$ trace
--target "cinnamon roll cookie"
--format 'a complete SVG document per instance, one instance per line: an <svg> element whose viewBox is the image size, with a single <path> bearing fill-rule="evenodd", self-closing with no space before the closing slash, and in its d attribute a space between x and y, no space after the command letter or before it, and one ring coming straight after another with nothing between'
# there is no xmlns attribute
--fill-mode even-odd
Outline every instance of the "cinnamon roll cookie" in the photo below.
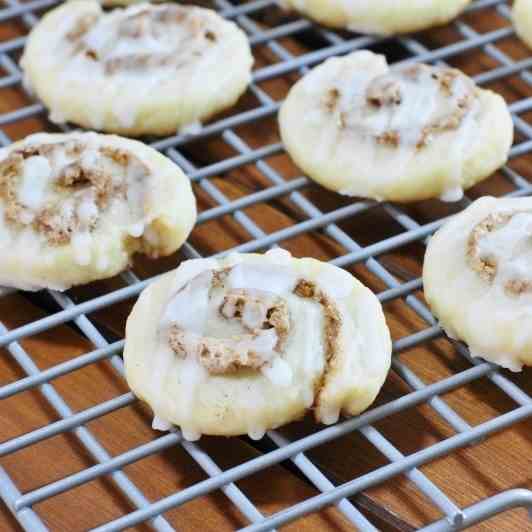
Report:
<svg viewBox="0 0 532 532"><path fill-rule="evenodd" d="M532 0L515 0L513 5L512 16L513 21L516 33L531 49L532 47Z"/></svg>
<svg viewBox="0 0 532 532"><path fill-rule="evenodd" d="M163 429L177 424L187 439L197 439L201 434L225 436L247 434L260 439L266 430L300 419L308 409L313 410L316 421L328 424L336 422L340 414L355 415L369 406L375 398L385 379L390 366L391 342L380 303L372 293L346 271L310 258L294 259L284 250L273 250L264 255L234 254L221 260L205 259L187 261L149 286L140 296L127 322L124 357L127 381L135 394L150 405L155 415L154 427Z"/></svg>
<svg viewBox="0 0 532 532"><path fill-rule="evenodd" d="M347 56L329 59L306 75L293 86L281 108L279 118L282 139L288 152L299 167L313 179L328 188L346 195L373 198L379 200L410 201L436 197L452 201L461 199L462 191L488 176L506 161L513 138L513 127L510 114L502 97L490 91L478 88L472 80L458 70L419 64L390 68L383 56L360 50Z"/></svg>
<svg viewBox="0 0 532 532"><path fill-rule="evenodd" d="M452 338L460 339L467 343L472 355L480 357L515 371L521 370L523 365L532 365L532 331L530 325L532 317L532 198L503 198L483 197L454 217L436 233L430 242L426 253L423 274L425 297L443 327Z"/></svg>
<svg viewBox="0 0 532 532"><path fill-rule="evenodd" d="M88 128L130 135L155 134L172 134L178 130L190 131L210 116L234 104L250 82L253 59L246 36L234 23L224 20L213 11L197 7L168 4L151 5L143 3L105 13L98 2L82 0L67 2L48 13L29 35L21 63L27 84L50 110L50 118L57 122L69 121Z"/></svg>
<svg viewBox="0 0 532 532"><path fill-rule="evenodd" d="M471 0L326 0L283 0L283 4L322 24L336 28L345 28L356 32L386 35L398 34L416 31L447 23L456 17L470 4Z"/></svg>
<svg viewBox="0 0 532 532"><path fill-rule="evenodd" d="M35 134L0 151L0 285L29 290L48 288L63 290L75 285L113 276L125 268L134 252L140 252L155 257L172 253L181 246L191 230L196 216L195 200L188 180L177 166L157 151L137 141L92 133L73 133L69 134Z"/></svg>

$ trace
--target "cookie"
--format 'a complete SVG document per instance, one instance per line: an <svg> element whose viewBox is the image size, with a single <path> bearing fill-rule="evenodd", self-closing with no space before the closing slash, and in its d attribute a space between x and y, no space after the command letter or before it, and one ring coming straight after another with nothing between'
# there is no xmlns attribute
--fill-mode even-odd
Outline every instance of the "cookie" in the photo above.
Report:
<svg viewBox="0 0 532 532"><path fill-rule="evenodd" d="M515 30L518 36L532 49L532 0L515 0L513 5L512 14L512 18Z"/></svg>
<svg viewBox="0 0 532 532"><path fill-rule="evenodd" d="M214 114L233 105L246 89L251 79L252 57L247 37L235 24L224 19L211 10L191 6L138 4L104 13L98 1L69 1L46 14L29 35L21 62L26 82L33 92L49 108L51 121L72 122L87 128L133 136L146 134L163 135L189 131Z"/></svg>
<svg viewBox="0 0 532 532"><path fill-rule="evenodd" d="M391 350L390 336L379 301L371 292L346 271L310 258L296 259L284 250L274 250L264 254L233 254L221 260L203 259L187 261L149 286L140 296L127 322L124 356L127 381L133 392L150 405L155 415L154 427L163 429L177 424L187 439L198 439L202 434L227 436L248 434L253 438L261 438L265 431L301 418L307 410L313 410L316 421L328 424L336 422L341 412L347 415L358 414L372 403L385 379L390 366Z"/></svg>
<svg viewBox="0 0 532 532"><path fill-rule="evenodd" d="M455 216L438 231L430 241L425 258L423 273L425 297L434 313L450 337L462 340L468 344L472 356L480 357L514 371L520 371L524 365L532 365L532 332L530 328L532 309L532 198L503 198L483 197Z"/></svg>
<svg viewBox="0 0 532 532"><path fill-rule="evenodd" d="M189 180L174 163L152 148L133 140L93 133L47 134L34 135L1 150L0 156L0 285L29 290L45 288L64 290L72 286L113 276L126 268L133 254L139 252L155 257L171 254L181 246L193 227L196 216L196 207Z"/></svg>
<svg viewBox="0 0 532 532"><path fill-rule="evenodd" d="M367 51L359 51L343 57L332 58L312 70L292 87L280 110L279 119L282 140L293 160L311 178L326 187L342 194L382 200L411 201L437 197L451 201L461 199L463 190L486 178L507 160L513 137L513 126L510 114L502 97L490 91L478 88L472 80L458 70L419 64L389 68L384 56Z"/></svg>
<svg viewBox="0 0 532 532"><path fill-rule="evenodd" d="M356 32L389 35L406 33L420 30L447 23L456 17L470 4L471 0L324 0L283 0L283 4L322 24L330 27L348 29Z"/></svg>

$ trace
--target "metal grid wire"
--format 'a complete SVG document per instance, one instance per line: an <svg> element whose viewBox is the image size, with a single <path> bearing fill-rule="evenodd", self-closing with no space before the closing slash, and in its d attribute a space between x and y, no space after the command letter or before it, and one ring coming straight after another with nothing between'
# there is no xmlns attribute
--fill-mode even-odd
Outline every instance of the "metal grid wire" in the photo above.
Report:
<svg viewBox="0 0 532 532"><path fill-rule="evenodd" d="M391 369L408 385L409 393L355 417L291 442L277 430L266 433L276 449L223 471L199 444L185 441L177 429L112 458L87 427L87 423L136 402L130 392L75 413L51 384L52 380L103 360L109 360L118 376L123 376L122 340L110 343L89 314L116 303L135 297L152 279L139 280L131 270L121 275L127 286L76 304L68 294L48 291L61 310L11 330L0 323L0 342L27 376L0 387L0 400L35 388L61 419L0 444L0 458L69 430L93 458L95 465L23 494L0 466L0 496L25 530L47 530L33 505L102 476L108 476L136 510L95 529L101 532L119 530L147 521L157 531L174 530L162 514L170 509L215 490L221 490L249 521L248 531L271 530L331 503L359 530L377 530L348 498L397 475L404 475L444 516L423 530L437 531L461 529L511 508L532 506L532 491L514 488L462 509L417 468L422 465L532 416L532 399L493 364L471 359L465 346L453 341L456 350L468 361L468 368L427 386L396 355ZM238 5L226 0L214 0L215 8L224 16L236 21L248 34L253 47L266 46L276 61L255 70L251 90L258 103L253 109L233 113L204 126L197 135L175 135L150 143L181 166L193 182L216 204L199 214L198 225L230 214L250 238L244 243L220 253L262 250L308 232L321 231L346 251L331 262L339 267L361 263L387 287L377 295L382 303L401 299L424 321L424 329L394 341L395 354L442 336L441 329L423 302L415 294L421 287L421 278L401 282L377 257L413 242L422 242L442 224L442 218L422 225L397 205L383 204L382 208L402 231L381 241L362 246L336 224L370 210L376 203L362 200L324 213L302 193L311 183L304 177L287 179L265 160L283 151L279 142L251 148L237 131L239 127L275 115L280 105L259 85L263 82L294 73L303 74L312 66L333 55L373 46L400 47L405 52L402 61L442 63L473 50L482 50L496 66L475 76L476 83L486 84L518 74L527 85L532 85L532 58L515 61L498 47L499 41L514 34L510 24L480 35L461 18L451 24L459 36L455 43L430 50L415 36L394 39L342 34L320 28L303 19L290 19L266 28L254 19L276 6L274 0L253 0ZM174 446L181 446L205 472L208 478L152 503L123 471L125 466ZM265 518L235 482L287 459L318 489L319 494ZM334 485L304 453L309 450L354 431L358 431L389 460L386 464L341 485ZM381 419L406 409L426 403L454 429L454 435L406 457L372 425ZM515 402L517 408L473 427L440 397L445 393L485 377ZM93 345L95 350L41 371L18 341L71 321ZM302 214L301 221L267 235L243 209L280 198L284 198ZM231 201L210 178L247 165L252 165L268 183L267 187ZM0 23L21 23L30 29L43 9L54 5L56 0L34 0L23 3L8 0L0 10ZM18 87L23 79L15 58L24 46L25 36L0 43L0 88ZM187 144L217 136L237 154L207 165L195 164L185 153ZM520 115L532 109L531 97L510 104L519 141L511 148L512 160L532 151L532 128ZM0 142L7 146L11 141L5 130L8 125L43 114L44 108L37 102L0 115ZM295 56L280 41L307 32L324 44L309 52ZM501 171L511 185L513 197L531 194L532 183L507 166ZM509 19L509 4L500 0L476 0L467 11L490 10L495 15ZM183 248L187 257L202 256L189 241Z"/></svg>

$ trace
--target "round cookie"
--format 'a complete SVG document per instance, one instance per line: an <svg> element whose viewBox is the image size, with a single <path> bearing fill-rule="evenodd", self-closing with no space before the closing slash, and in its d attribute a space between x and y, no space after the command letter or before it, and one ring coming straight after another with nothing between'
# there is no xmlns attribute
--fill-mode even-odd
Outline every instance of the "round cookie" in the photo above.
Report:
<svg viewBox="0 0 532 532"><path fill-rule="evenodd" d="M152 284L141 294L127 322L124 356L127 381L134 393L150 405L155 415L154 428L167 428L174 424L180 426L185 438L196 439L203 435L235 435L248 434L253 438L261 438L265 431L301 418L307 410L313 409L316 420L328 424L336 422L341 412L348 415L358 414L373 402L385 379L391 363L391 341L380 303L373 293L344 270L310 258L296 259L284 250L272 250L264 255L250 254L233 254L221 260L201 259L184 262L178 269L163 276Z"/></svg>
<svg viewBox="0 0 532 532"><path fill-rule="evenodd" d="M532 365L532 331L530 327L532 316L532 198L504 198L482 197L444 225L430 240L425 258L423 273L425 297L434 313L450 337L462 340L468 344L472 356L483 358L515 371L521 370L523 365Z"/></svg>
<svg viewBox="0 0 532 532"><path fill-rule="evenodd" d="M200 126L199 122L234 104L250 83L253 59L246 36L235 24L224 19L211 10L191 6L139 4L105 13L97 1L68 1L47 14L29 35L21 62L26 83L50 110L50 120L57 122L69 121L88 128L129 135L163 135L189 131Z"/></svg>
<svg viewBox="0 0 532 532"><path fill-rule="evenodd" d="M513 126L510 114L502 97L490 91L478 88L473 81L458 70L419 64L390 68L383 56L367 51L359 51L343 57L331 58L312 70L292 87L279 112L281 137L288 152L297 165L312 179L326 187L342 194L384 200L411 201L437 197L450 201L461 199L463 191L488 176L507 161L513 137Z"/></svg>
<svg viewBox="0 0 532 532"><path fill-rule="evenodd" d="M512 18L517 35L532 49L532 0L515 0L513 5L512 14Z"/></svg>
<svg viewBox="0 0 532 532"><path fill-rule="evenodd" d="M64 290L72 286L113 276L126 268L133 254L139 252L155 257L171 254L181 246L193 227L196 216L196 207L189 180L175 164L155 150L137 141L93 133L47 134L34 134L0 151L0 281L0 285L29 290L45 288Z"/></svg>
<svg viewBox="0 0 532 532"><path fill-rule="evenodd" d="M283 0L283 4L324 25L336 28L343 28L362 33L370 33L382 35L391 35L416 31L447 23L456 17L469 5L472 0L305 0Z"/></svg>

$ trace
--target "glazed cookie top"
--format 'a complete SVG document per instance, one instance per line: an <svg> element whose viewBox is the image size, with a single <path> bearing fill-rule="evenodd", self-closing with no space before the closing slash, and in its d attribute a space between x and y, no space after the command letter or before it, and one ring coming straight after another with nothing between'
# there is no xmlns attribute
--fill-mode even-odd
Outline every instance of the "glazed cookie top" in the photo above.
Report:
<svg viewBox="0 0 532 532"><path fill-rule="evenodd" d="M383 382L389 367L391 344L381 307L376 297L346 271L312 259L294 259L284 250L272 250L264 255L233 254L223 259L201 259L184 262L175 272L170 272L144 291L128 319L124 357L128 382L134 392L149 403L157 418L157 427L163 420L180 426L187 438L195 439L201 434L235 435L248 433L253 437L261 437L266 430L300 418L309 409L313 409L316 420L328 424L336 422L341 412L357 414L371 403Z"/></svg>
<svg viewBox="0 0 532 532"><path fill-rule="evenodd" d="M288 294L315 302L321 307L321 312L310 313L308 327L321 329L322 319L325 327L325 360L331 360L337 353L338 332L341 325L340 314L335 304L315 283L298 278L297 272L279 265L254 265L242 263L220 270L207 270L192 279L177 291L166 306L162 321L162 331L167 327L168 344L179 358L194 358L210 375L228 375L243 370L259 370L275 384L285 385L290 384L293 378L291 369L281 356L294 326L286 299ZM323 366L322 355L308 343L309 350L302 355L309 367ZM193 300L194 312L189 309Z"/></svg>
<svg viewBox="0 0 532 532"><path fill-rule="evenodd" d="M149 72L159 78L172 75L181 69L191 68L216 44L218 29L206 10L169 4L152 6L144 5L124 10L117 10L109 14L98 12L85 14L65 25L68 30L63 36L58 47L64 59L72 62L73 66L79 64L80 68L88 68L101 75L111 77L121 74L128 74L134 78Z"/></svg>
<svg viewBox="0 0 532 532"><path fill-rule="evenodd" d="M82 264L87 260L85 256L87 240L96 228L102 215L111 210L117 210L117 203L121 201L127 203L130 220L128 231L134 238L141 235L147 222L144 210L145 196L149 194L153 171L131 151L100 143L96 136L87 134L53 142L38 135L31 137L21 146L6 153L0 162L0 197L2 204L4 226L10 228L13 234L30 227L49 244L54 246L72 243L78 253L78 260Z"/></svg>
<svg viewBox="0 0 532 532"><path fill-rule="evenodd" d="M288 151L297 164L313 178L325 186L346 194L380 199L407 200L438 196L445 200L455 201L461 198L464 189L504 163L512 138L512 123L504 101L493 93L479 89L469 77L456 69L422 64L412 64L389 67L385 57L368 51L358 51L343 57L329 59L307 74L293 86L281 108L279 119L282 137ZM468 164L469 159L475 160L492 143L495 148L477 164ZM483 125L495 120L500 123L499 130L485 130Z"/></svg>
<svg viewBox="0 0 532 532"><path fill-rule="evenodd" d="M27 83L51 110L51 119L58 122L69 120L87 127L126 133L157 132L158 128L165 131L173 125L174 131L231 104L245 89L250 77L252 58L245 34L233 23L224 19L211 10L193 6L183 6L169 3L156 5L144 3L104 12L98 2L79 0L66 3L49 12L31 32L21 62ZM233 65L229 63L231 49L235 49ZM57 85L65 88L60 94L56 89ZM232 68L222 69L226 61ZM86 92L79 94L82 86Z"/></svg>
<svg viewBox="0 0 532 532"><path fill-rule="evenodd" d="M473 82L458 70L442 67L435 67L419 64L399 69L388 70L372 78L367 72L354 72L350 75L340 75L330 83L320 101L324 112L333 115L340 130L347 135L353 135L391 148L424 149L440 132L455 131L467 128L467 119L478 103L477 91ZM380 56L381 66L385 65L384 58Z"/></svg>

